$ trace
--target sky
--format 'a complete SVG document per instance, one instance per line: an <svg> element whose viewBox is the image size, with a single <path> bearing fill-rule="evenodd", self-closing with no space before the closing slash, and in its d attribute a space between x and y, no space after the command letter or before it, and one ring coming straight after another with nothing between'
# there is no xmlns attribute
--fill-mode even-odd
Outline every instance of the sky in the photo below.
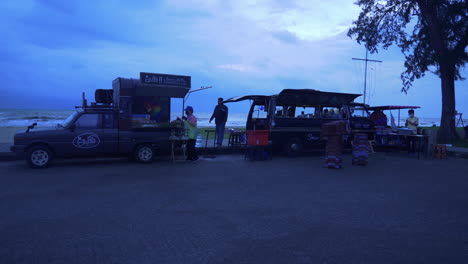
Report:
<svg viewBox="0 0 468 264"><path fill-rule="evenodd" d="M91 1L61 0L1 0L0 5L0 80L0 109L69 109L81 103L81 92L85 92L91 102L95 89L110 89L112 80L118 77L139 78L139 72L149 72L188 75L192 77L192 87L213 86L209 90L193 93L188 101L198 112L211 112L219 96L224 98L252 94L275 94L286 88L306 88L337 92L363 93L364 63L351 58L365 58L365 49L347 36L347 31L361 10L350 0L299 0L295 1L271 0L127 0L95 0ZM366 101L372 105L416 105L422 108L416 112L423 117L440 117L441 105L440 79L431 73L414 82L408 94L401 93L400 73L404 70L404 57L396 47L368 56L383 63L369 63ZM467 81L456 81L457 110L468 116L468 92ZM228 104L231 112L246 112L247 104ZM468 77L466 68L462 75Z"/></svg>

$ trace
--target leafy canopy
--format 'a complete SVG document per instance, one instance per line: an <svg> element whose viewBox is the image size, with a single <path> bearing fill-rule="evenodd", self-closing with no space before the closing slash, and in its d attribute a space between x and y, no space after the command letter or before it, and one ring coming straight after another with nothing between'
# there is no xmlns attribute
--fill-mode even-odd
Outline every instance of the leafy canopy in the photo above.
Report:
<svg viewBox="0 0 468 264"><path fill-rule="evenodd" d="M357 20L353 22L353 27L348 31L348 36L355 37L359 44L364 43L367 49L372 53L376 53L380 45L385 49L394 44L400 47L405 57L405 65L406 71L401 74L403 85L402 91L406 93L414 80L423 77L427 71L431 71L440 76L440 65L453 65L453 79L461 79L460 70L468 60L468 55L465 50L468 43L468 1L463 0L359 0L354 4L361 6L362 10Z"/></svg>

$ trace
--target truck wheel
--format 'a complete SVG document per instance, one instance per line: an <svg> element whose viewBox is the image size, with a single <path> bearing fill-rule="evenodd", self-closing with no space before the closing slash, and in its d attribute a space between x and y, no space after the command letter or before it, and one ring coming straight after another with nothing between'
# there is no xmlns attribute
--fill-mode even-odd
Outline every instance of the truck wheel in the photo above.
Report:
<svg viewBox="0 0 468 264"><path fill-rule="evenodd" d="M288 156L296 156L302 153L303 151L303 141L298 138L293 138L288 141L288 142L285 149Z"/></svg>
<svg viewBox="0 0 468 264"><path fill-rule="evenodd" d="M35 146L31 148L28 150L27 159L28 164L33 168L44 168L50 165L50 163L52 159L52 153L48 147L46 146L38 145L40 146Z"/></svg>
<svg viewBox="0 0 468 264"><path fill-rule="evenodd" d="M140 145L135 149L134 154L135 160L142 163L149 163L153 161L154 155L154 150L152 146L148 144L142 144L144 145Z"/></svg>

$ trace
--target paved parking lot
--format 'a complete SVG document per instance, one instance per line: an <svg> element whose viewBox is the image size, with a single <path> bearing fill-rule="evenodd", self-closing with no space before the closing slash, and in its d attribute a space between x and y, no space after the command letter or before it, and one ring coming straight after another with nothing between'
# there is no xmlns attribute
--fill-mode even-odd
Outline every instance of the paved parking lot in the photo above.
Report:
<svg viewBox="0 0 468 264"><path fill-rule="evenodd" d="M22 161L0 162L0 263L262 263L464 263L468 258L468 161L463 159L435 160L418 160L411 158L376 154L367 167L353 167L348 156L345 160L345 167L339 171L322 168L322 157L278 158L263 162L247 162L240 156L227 156L191 163L171 164L164 159L148 165L131 163L125 160L77 161L62 161L45 170L31 170Z"/></svg>

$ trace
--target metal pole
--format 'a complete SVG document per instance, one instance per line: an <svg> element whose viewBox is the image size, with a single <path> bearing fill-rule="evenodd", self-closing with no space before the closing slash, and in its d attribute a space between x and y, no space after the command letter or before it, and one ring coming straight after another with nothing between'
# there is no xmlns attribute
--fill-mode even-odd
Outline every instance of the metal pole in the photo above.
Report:
<svg viewBox="0 0 468 264"><path fill-rule="evenodd" d="M365 72L364 89L363 102L365 105L366 101L366 89L367 79L367 75L368 59L368 50L366 46L366 50L365 67Z"/></svg>
<svg viewBox="0 0 468 264"><path fill-rule="evenodd" d="M214 87L210 86L206 87L203 86L198 89L189 91L183 99L182 116L184 115L185 107L185 103L188 99L188 97L189 97L191 93L196 92L203 90L209 89Z"/></svg>
<svg viewBox="0 0 468 264"><path fill-rule="evenodd" d="M363 102L365 105L366 101L367 79L367 73L368 63L369 61L374 62L381 62L383 61L375 60L369 60L368 57L368 50L366 45L366 55L365 59L356 58L352 58L352 60L358 60L365 61L365 70L364 87ZM364 111L363 109L362 114L364 117Z"/></svg>
<svg viewBox="0 0 468 264"><path fill-rule="evenodd" d="M184 114L185 104L185 96L183 99L182 111L182 115L181 118L182 118Z"/></svg>
<svg viewBox="0 0 468 264"><path fill-rule="evenodd" d="M398 127L400 127L400 108L398 111Z"/></svg>

